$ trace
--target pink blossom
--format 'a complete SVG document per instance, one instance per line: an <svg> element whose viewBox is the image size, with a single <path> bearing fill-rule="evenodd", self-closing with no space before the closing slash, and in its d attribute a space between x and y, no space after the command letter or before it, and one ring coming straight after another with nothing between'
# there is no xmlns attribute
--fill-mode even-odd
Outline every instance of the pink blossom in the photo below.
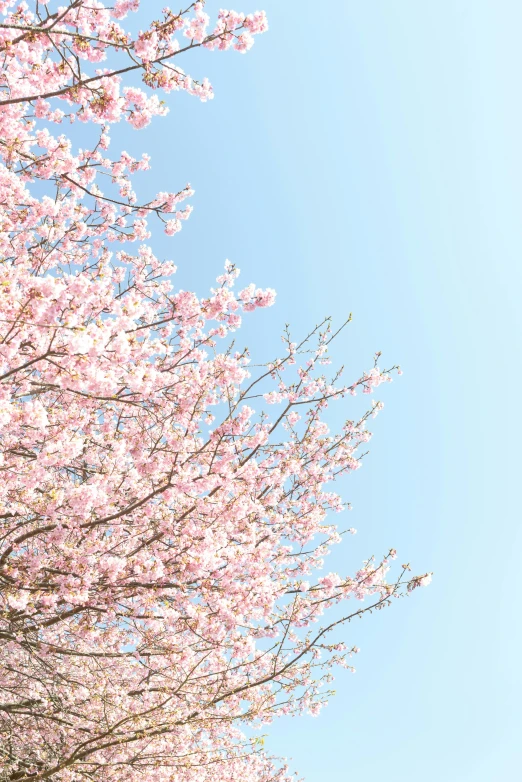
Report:
<svg viewBox="0 0 522 782"><path fill-rule="evenodd" d="M138 0L66 2L48 18L40 3L0 1L3 92L10 97L0 107L0 256L0 425L0 679L11 704L0 720L0 745L9 747L2 770L6 780L58 779L71 782L90 767L99 782L171 782L173 774L186 782L289 782L289 773L250 738L251 727L270 723L279 714L319 713L333 666L345 665L358 648L329 640L327 628L430 582L431 574L392 580L389 557L366 560L352 577L323 571L328 549L342 540L332 517L346 508L333 483L361 466L360 454L371 434L364 427L379 403L338 431L328 428L326 406L361 388L367 393L391 380L391 371L374 367L349 385L323 373L332 328L328 320L296 342L285 331L282 354L261 365L230 338L247 314L275 303L275 291L252 284L237 286L238 269L227 260L213 287L203 296L178 286L174 262L156 255L145 242L159 224L172 236L191 215L191 186L170 187L143 199L139 174L148 170L154 159L111 148L110 125L124 120L138 130L169 111L161 96L180 90L206 101L215 95L208 78L191 78L179 65L195 49L248 51L256 35L267 30L266 14L221 10L212 28L200 1L181 12L166 8L137 34L119 22L140 7ZM79 119L80 146L62 130ZM323 618L336 603L340 613L333 619ZM35 34L35 24L54 28Z"/></svg>

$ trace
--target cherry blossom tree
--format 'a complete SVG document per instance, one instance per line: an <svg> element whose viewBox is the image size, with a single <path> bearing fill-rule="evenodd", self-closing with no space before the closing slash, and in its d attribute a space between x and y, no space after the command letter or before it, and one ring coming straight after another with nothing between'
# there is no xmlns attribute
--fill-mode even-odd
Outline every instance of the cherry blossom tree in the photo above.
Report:
<svg viewBox="0 0 522 782"><path fill-rule="evenodd" d="M372 368L350 382L327 374L329 345L337 333L327 319L295 343L288 330L283 336L284 354L266 366L250 367L248 353L235 351L229 335L240 327L242 314L273 304L275 293L249 285L237 290L238 270L229 262L206 298L175 288L173 263L159 260L147 244L153 220L171 236L190 215L190 185L141 203L133 190L132 175L149 168L149 158L110 152L110 125L124 120L139 130L168 109L157 93L183 90L204 101L214 96L209 81L192 79L178 65L194 48L244 53L267 27L265 14L220 11L213 26L200 1L177 13L167 9L142 32L121 25L140 0L117 0L111 8L96 0L0 2L0 204L0 778L6 780L209 782L287 780L287 767L264 752L262 739L253 731L282 714L317 713L328 698L333 666L349 666L354 652L331 635L334 628L430 582L430 573L412 577L406 564L389 578L393 549L380 560L369 559L353 575L324 574L323 560L330 546L342 538L330 516L346 506L328 484L361 465L360 449L371 437L365 424L383 405L372 401L366 414L331 434L323 419L328 404L389 382L395 369ZM62 131L73 122L86 123L82 150ZM346 603L341 618L322 619L327 608Z"/></svg>

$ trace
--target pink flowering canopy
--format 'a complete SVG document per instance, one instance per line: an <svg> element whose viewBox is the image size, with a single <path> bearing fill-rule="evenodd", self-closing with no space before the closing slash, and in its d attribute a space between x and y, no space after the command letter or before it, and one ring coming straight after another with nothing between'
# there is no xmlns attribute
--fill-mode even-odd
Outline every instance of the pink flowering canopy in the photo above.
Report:
<svg viewBox="0 0 522 782"><path fill-rule="evenodd" d="M139 130L168 109L158 95L181 89L204 101L214 96L208 79L192 79L178 64L194 48L245 53L267 28L265 14L221 10L212 22L200 1L177 13L168 9L137 34L124 26L127 15L138 10L139 0L118 0L110 6L96 0L0 2L0 204L0 779L15 781L180 782L265 782L289 779L286 765L266 755L254 731L280 714L317 713L327 699L332 666L350 666L351 649L331 638L331 629L429 582L430 574L411 576L407 564L389 579L393 549L381 561L369 560L352 576L322 572L323 558L340 536L329 515L345 506L328 484L361 465L359 448L370 439L365 422L383 406L374 401L365 415L332 434L322 419L328 403L391 381L391 371L374 367L348 383L326 375L329 345L335 334L328 319L296 343L286 331L283 356L253 372L247 352L236 352L226 337L240 326L242 315L274 303L274 291L236 285L238 270L229 262L206 298L176 288L173 263L159 260L145 243L153 223L174 235L190 215L190 185L141 203L132 187L133 174L148 169L150 160L110 151L110 126L123 119ZM86 123L84 148L76 149L64 131L73 121ZM339 602L348 604L340 619L323 619L326 610Z"/></svg>

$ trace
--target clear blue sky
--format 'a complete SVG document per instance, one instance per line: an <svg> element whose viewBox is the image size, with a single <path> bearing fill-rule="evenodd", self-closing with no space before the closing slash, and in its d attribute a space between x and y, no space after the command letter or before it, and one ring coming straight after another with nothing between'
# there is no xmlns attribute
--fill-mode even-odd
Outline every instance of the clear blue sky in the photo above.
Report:
<svg viewBox="0 0 522 782"><path fill-rule="evenodd" d="M520 392L522 211L521 4L518 0L379 0L320 4L309 0L258 0L269 16L270 30L247 55L204 53L182 63L195 76L209 75L217 96L206 106L184 95L170 96L171 114L142 133L125 133L128 150L152 152L151 189L176 189L189 180L196 190L193 215L179 236L152 241L158 253L179 263L178 285L205 293L228 257L242 268L242 280L278 289L277 306L251 317L239 337L260 359L272 358L286 320L300 333L328 312L339 320L352 310L355 319L333 353L355 373L370 366L373 352L380 349L389 363L400 362L405 375L378 395L385 403L364 468L344 484L344 495L355 507L347 521L359 531L332 555L328 568L351 572L366 555L397 547L400 561L410 560L418 571L435 570L433 585L387 611L351 626L346 640L361 647L356 675L339 672L336 697L319 718L281 721L273 726L268 749L288 757L309 782L342 782L359 779L398 782L499 782L519 778L522 758L519 576L522 541L519 497L522 431L518 397ZM337 411L339 421L351 414L349 401ZM144 15L163 3L146 2Z"/></svg>

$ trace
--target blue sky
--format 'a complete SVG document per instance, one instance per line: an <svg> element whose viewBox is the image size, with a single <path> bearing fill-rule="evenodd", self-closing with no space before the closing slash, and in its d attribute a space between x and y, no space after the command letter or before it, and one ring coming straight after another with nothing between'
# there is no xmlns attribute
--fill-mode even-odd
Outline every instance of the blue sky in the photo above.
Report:
<svg viewBox="0 0 522 782"><path fill-rule="evenodd" d="M372 427L375 434L364 468L342 486L354 508L347 521L359 531L332 555L327 569L353 571L364 557L397 547L400 561L411 561L417 571L435 570L434 584L388 610L347 628L346 640L361 647L356 674L338 673L336 697L318 719L284 720L273 725L267 748L284 756L311 782L385 779L389 782L493 782L517 778L522 757L521 731L520 612L517 596L522 542L519 499L521 423L517 398L521 379L522 115L520 95L522 6L517 0L378 0L321 5L309 0L263 1L271 27L248 55L199 53L182 64L193 76L210 76L217 98L205 106L185 95L170 96L171 114L138 134L121 128L129 152L151 151L153 168L146 188L176 190L188 181L195 187L194 212L181 234L171 239L157 235L152 243L158 254L176 260L180 287L206 292L228 257L242 269L242 280L278 289L277 306L249 317L238 337L260 361L274 356L285 321L299 334L328 313L339 321L351 310L355 319L334 349L334 358L354 375L371 366L373 352L383 350L385 364L400 363L405 375L378 395L386 407ZM349 400L337 412L339 422L352 413ZM145 3L144 16L161 3Z"/></svg>

